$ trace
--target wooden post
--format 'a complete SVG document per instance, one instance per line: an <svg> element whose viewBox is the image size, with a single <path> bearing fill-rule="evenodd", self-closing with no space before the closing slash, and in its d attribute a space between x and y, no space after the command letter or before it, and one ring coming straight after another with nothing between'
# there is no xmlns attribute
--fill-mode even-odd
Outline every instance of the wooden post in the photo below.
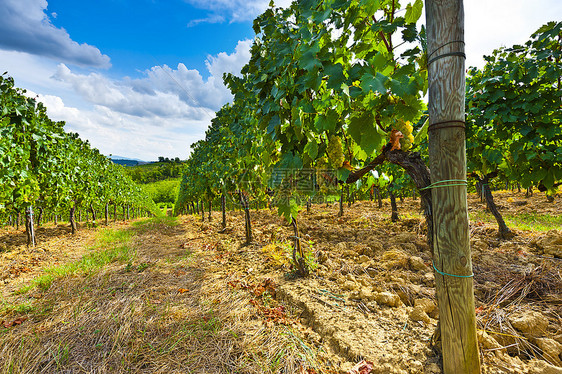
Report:
<svg viewBox="0 0 562 374"><path fill-rule="evenodd" d="M32 206L30 206L26 208L26 226L27 242L27 246L35 247L36 243L36 239L35 234L33 218L33 210Z"/></svg>
<svg viewBox="0 0 562 374"><path fill-rule="evenodd" d="M341 187L341 190L339 204L339 208L338 217L342 217L344 213L343 206L344 188L343 184Z"/></svg>
<svg viewBox="0 0 562 374"><path fill-rule="evenodd" d="M71 207L69 213L69 221L71 228L71 233L74 234L75 234L77 230L77 226L75 220L75 214L76 206L76 202L74 202L74 203Z"/></svg>
<svg viewBox="0 0 562 374"><path fill-rule="evenodd" d="M389 194L391 206L391 222L395 222L399 220L399 218L396 201L396 197L394 193L392 183L390 183L388 189L389 187Z"/></svg>
<svg viewBox="0 0 562 374"><path fill-rule="evenodd" d="M222 227L225 228L226 228L226 198L224 193L222 193L221 197L221 201L222 219Z"/></svg>
<svg viewBox="0 0 562 374"><path fill-rule="evenodd" d="M95 228L96 224L96 213L94 209L92 204L90 204L90 208L92 215L92 224Z"/></svg>
<svg viewBox="0 0 562 374"><path fill-rule="evenodd" d="M469 239L466 184L458 181L466 181L466 158L464 122L465 92L464 19L463 0L425 0L428 48L429 112L429 158L432 184L437 183L450 186L432 188L433 216L433 235L434 251L433 258L435 269L436 293L438 297L444 369L445 374L467 374L480 373L480 366L476 332L472 269Z"/></svg>

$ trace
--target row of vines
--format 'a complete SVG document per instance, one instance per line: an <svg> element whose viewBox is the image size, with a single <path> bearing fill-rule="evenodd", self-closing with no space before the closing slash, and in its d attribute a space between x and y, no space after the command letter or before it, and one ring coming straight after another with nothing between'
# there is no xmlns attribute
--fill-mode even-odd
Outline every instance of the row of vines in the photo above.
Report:
<svg viewBox="0 0 562 374"><path fill-rule="evenodd" d="M114 164L86 141L80 139L76 133L69 133L64 130L65 122L55 122L48 118L45 107L35 99L27 96L25 90L14 87L14 80L5 73L0 78L0 223L16 223L20 216L25 216L25 223L28 245L35 245L34 224L34 214L36 223L40 223L44 217L68 216L73 233L76 229L75 211L80 210L90 211L95 222L96 213L105 212L105 218L107 223L110 204L115 218L118 207L123 209L123 216L130 215L131 209L138 214L156 213L157 209L152 200L127 176L122 167Z"/></svg>
<svg viewBox="0 0 562 374"><path fill-rule="evenodd" d="M426 188L430 183L430 171L427 166L427 106L424 100L428 90L427 66L436 53L427 49L425 26L417 27L423 5L421 0L403 4L396 0L363 1L359 0L307 0L293 2L287 9L271 7L254 21L255 38L250 61L237 76L228 74L223 78L234 96L233 102L225 105L218 111L204 139L192 145L192 154L185 165L175 213L202 211L221 201L223 216L226 203L236 204L246 211L246 240L251 242L250 201L258 206L273 202L295 230L295 248L299 248L297 218L299 206L340 194L340 214L344 194L360 197L387 189L392 201L397 191L418 188L428 223L431 219L431 194ZM489 185L493 181L529 188L536 187L551 199L562 180L562 91L560 87L562 72L562 22L550 22L535 32L526 44L494 50L483 69L469 68L466 83L466 130L469 185L484 196L498 220L501 235L508 235L509 231L495 208ZM304 264L298 268L304 275L307 271Z"/></svg>

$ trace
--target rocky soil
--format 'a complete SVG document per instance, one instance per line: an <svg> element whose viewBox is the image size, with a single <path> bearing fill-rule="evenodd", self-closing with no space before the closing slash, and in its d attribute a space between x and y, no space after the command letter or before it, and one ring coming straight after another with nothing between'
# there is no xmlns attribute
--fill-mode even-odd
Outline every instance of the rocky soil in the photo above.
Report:
<svg viewBox="0 0 562 374"><path fill-rule="evenodd" d="M337 206L315 205L310 213L302 212L299 216L300 231L306 248L313 254L317 267L309 278L292 278L289 262L292 228L275 215L267 211L251 211L257 241L238 254L225 254L223 270L237 281L247 279L240 274L240 267L245 265L251 270L252 278L265 277L275 279L276 301L293 308L301 323L311 328L310 336L316 347L322 347L319 355L326 367L338 372L350 372L362 359L372 363L371 373L441 373L440 343L432 341L439 317L435 296L434 273L426 240L424 222L419 213L419 201L406 200L398 203L402 219L395 223L391 222L388 202L380 209L370 202L359 202L347 208L343 217L337 218ZM474 274L478 336L484 373L562 373L562 273L562 230L553 230L543 232L512 229L515 235L509 240L499 240L494 222L475 221L470 224ZM495 194L502 213L516 215L530 212L541 215L560 216L562 212L560 201L549 203L542 195L526 199L523 194ZM243 219L235 213L229 221L228 233L214 236L218 242L234 237L238 243L243 241ZM470 211L485 211L485 206L474 196L470 196ZM266 260L261 264L247 261L249 253L255 254L250 258L258 259L260 250ZM210 230L213 223L195 223L203 230Z"/></svg>

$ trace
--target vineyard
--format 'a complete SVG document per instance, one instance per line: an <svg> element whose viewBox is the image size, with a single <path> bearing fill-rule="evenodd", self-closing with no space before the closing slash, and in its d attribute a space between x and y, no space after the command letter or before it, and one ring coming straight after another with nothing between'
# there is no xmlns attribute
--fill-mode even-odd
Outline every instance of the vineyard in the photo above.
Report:
<svg viewBox="0 0 562 374"><path fill-rule="evenodd" d="M21 223L25 228L28 245L35 245L35 224L40 225L47 221L58 222L64 216L70 224L73 233L77 229L75 215L91 215L92 223L96 224L96 217L104 217L106 226L110 217L110 205L112 206L113 220L117 219L117 207L124 220L136 215L142 216L158 212L152 200L127 176L122 168L114 164L86 141L81 140L77 134L64 132L64 122L55 122L49 119L43 104L25 95L25 90L14 87L13 79L5 74L0 77L0 163L2 167L0 171L0 221L19 228Z"/></svg>
<svg viewBox="0 0 562 374"><path fill-rule="evenodd" d="M464 67L463 2L426 3L427 25L419 26L423 1L302 0L282 9L272 5L252 23L255 33L250 59L239 75L225 74L224 81L235 99L218 110L203 139L191 145L191 156L183 163L179 188L175 180L157 181L163 177L175 177L180 161L157 166L149 175L115 165L75 134L63 131L64 123L49 120L44 106L17 88L7 74L0 76L0 221L5 226L0 235L0 269L3 281L0 342L2 372L120 372L353 373L500 373L543 374L562 372L562 207L559 188L562 182L562 22L549 22L534 32L525 44L495 49L483 68ZM163 217L155 201L167 208L177 190L172 217ZM147 190L133 181L153 183Z"/></svg>

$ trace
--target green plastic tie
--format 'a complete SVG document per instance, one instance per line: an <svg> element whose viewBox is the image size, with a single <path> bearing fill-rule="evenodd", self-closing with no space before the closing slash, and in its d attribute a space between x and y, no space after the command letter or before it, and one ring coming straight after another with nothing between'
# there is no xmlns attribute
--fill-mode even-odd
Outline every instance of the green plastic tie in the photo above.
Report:
<svg viewBox="0 0 562 374"><path fill-rule="evenodd" d="M420 191L433 188L445 187L454 186L466 186L467 182L466 180L454 179L450 179L452 180L444 180L436 182L433 183L426 187L418 189L420 190ZM462 183L442 184L440 183L446 183L448 182L462 182Z"/></svg>
<svg viewBox="0 0 562 374"><path fill-rule="evenodd" d="M460 278L470 278L474 276L474 274L468 275L458 275L446 273L441 271L437 269L434 262L432 260L433 267L436 272L442 275L447 276L455 277Z"/></svg>

